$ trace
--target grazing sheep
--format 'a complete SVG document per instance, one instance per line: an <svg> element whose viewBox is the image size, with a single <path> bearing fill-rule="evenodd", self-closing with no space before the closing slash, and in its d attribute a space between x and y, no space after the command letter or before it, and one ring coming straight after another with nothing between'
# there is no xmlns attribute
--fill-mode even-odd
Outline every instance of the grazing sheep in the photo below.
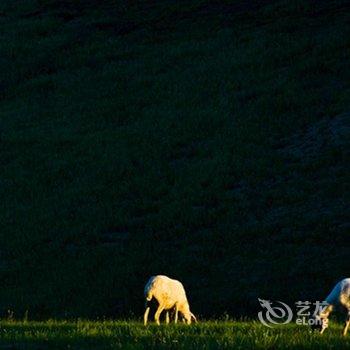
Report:
<svg viewBox="0 0 350 350"><path fill-rule="evenodd" d="M331 292L327 297L325 301L328 305L325 306L321 309L316 317L317 320L321 321L319 328L321 335L328 326L328 318L330 314L335 308L339 308L343 310L347 313L347 317L345 323L342 334L345 336L346 335L350 325L350 278L346 278L337 283Z"/></svg>
<svg viewBox="0 0 350 350"><path fill-rule="evenodd" d="M149 310L150 312L150 301L154 298L158 303L158 307L154 317L157 324L160 325L159 318L163 310L166 310L166 323L169 323L169 311L175 309L175 323L177 323L178 317L178 311L183 316L187 324L190 324L192 318L196 321L195 316L191 313L184 288L181 282L162 275L152 276L147 283L144 290L144 294L146 299L146 309L144 315L144 325L147 325Z"/></svg>

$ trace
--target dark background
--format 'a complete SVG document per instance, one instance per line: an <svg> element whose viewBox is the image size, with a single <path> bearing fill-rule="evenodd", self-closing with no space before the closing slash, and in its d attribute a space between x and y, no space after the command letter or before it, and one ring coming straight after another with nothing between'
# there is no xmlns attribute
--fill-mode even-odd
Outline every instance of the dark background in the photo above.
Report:
<svg viewBox="0 0 350 350"><path fill-rule="evenodd" d="M193 312L203 317L217 317L227 313L232 317L256 316L257 298L276 299L291 303L298 300L322 300L338 280L349 276L349 236L350 44L350 13L347 1L168 1L118 1L1 0L0 8L0 314L23 318L26 311L31 319L51 317L139 317L144 309L143 288L150 275L164 274L182 281L186 288Z"/></svg>

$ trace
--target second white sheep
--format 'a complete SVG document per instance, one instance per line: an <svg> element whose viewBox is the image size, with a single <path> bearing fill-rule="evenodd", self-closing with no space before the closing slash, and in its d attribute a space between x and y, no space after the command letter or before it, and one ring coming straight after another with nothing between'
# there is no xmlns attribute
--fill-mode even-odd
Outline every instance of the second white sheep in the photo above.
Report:
<svg viewBox="0 0 350 350"><path fill-rule="evenodd" d="M336 308L343 310L347 314L345 324L342 332L344 336L347 334L350 324L350 278L346 278L337 283L331 292L327 297L325 301L328 305L322 308L316 317L316 319L320 321L319 329L321 334L323 333L328 326L328 318L331 312Z"/></svg>

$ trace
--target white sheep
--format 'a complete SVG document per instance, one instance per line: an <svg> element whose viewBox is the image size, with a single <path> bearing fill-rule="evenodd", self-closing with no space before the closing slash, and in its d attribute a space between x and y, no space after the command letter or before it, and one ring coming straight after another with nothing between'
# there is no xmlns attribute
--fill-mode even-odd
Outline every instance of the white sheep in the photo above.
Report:
<svg viewBox="0 0 350 350"><path fill-rule="evenodd" d="M166 323L169 323L169 311L175 309L175 323L177 323L178 317L178 311L183 316L187 324L190 324L192 318L196 321L195 316L191 313L185 291L182 283L163 275L158 275L156 276L152 276L147 283L144 290L144 295L146 299L146 309L144 315L144 325L147 325L149 310L150 312L150 301L154 298L158 303L158 307L154 317L157 324L160 325L159 318L164 309L166 312Z"/></svg>
<svg viewBox="0 0 350 350"><path fill-rule="evenodd" d="M328 318L330 314L335 308L339 308L343 310L347 313L347 317L345 323L342 334L345 336L346 335L350 325L350 278L346 278L337 283L331 292L327 297L325 301L327 305L321 308L317 315L316 314L316 319L320 321L320 333L322 334L328 326Z"/></svg>

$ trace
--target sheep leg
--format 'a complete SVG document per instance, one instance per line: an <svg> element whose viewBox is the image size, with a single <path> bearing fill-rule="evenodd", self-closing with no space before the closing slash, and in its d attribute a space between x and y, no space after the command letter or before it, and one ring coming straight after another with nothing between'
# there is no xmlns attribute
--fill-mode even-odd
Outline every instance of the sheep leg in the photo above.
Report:
<svg viewBox="0 0 350 350"><path fill-rule="evenodd" d="M155 322L158 324L156 325L160 325L159 318L162 311L164 310L164 306L160 305L159 305L157 310L154 316Z"/></svg>
<svg viewBox="0 0 350 350"><path fill-rule="evenodd" d="M175 308L175 318L174 321L176 325L178 321L178 307L176 303Z"/></svg>
<svg viewBox="0 0 350 350"><path fill-rule="evenodd" d="M169 316L169 311L166 311L166 324L169 324L170 321Z"/></svg>
<svg viewBox="0 0 350 350"><path fill-rule="evenodd" d="M150 305L149 307L147 303L146 304L146 309L144 315L144 323L145 327L147 325L148 317L150 309Z"/></svg>
<svg viewBox="0 0 350 350"><path fill-rule="evenodd" d="M350 320L347 320L345 323L345 325L343 331L343 336L346 336L347 333L350 325Z"/></svg>
<svg viewBox="0 0 350 350"><path fill-rule="evenodd" d="M347 317L347 321L346 319L345 325L343 331L343 336L346 336L347 333L350 325L350 311Z"/></svg>

